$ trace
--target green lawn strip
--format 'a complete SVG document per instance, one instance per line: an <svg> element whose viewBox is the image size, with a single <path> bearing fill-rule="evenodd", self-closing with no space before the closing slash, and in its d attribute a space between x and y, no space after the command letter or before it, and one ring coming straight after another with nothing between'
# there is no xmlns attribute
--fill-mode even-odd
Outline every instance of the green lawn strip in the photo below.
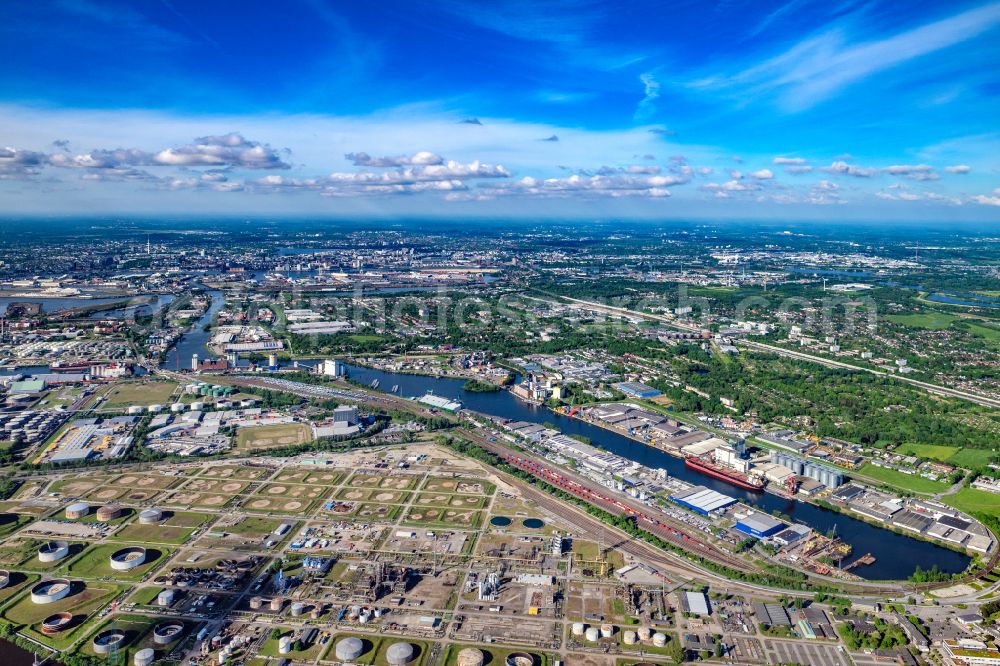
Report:
<svg viewBox="0 0 1000 666"><path fill-rule="evenodd" d="M91 547L68 566L68 572L71 576L76 577L95 579L109 578L119 580L133 581L140 579L149 572L155 569L172 552L167 549L150 546L146 547L146 561L132 569L124 571L115 570L111 567L110 560L111 555L120 550L137 544L104 544Z"/></svg>
<svg viewBox="0 0 1000 666"><path fill-rule="evenodd" d="M943 502L960 510L970 514L978 512L986 513L1000 518L1000 495L973 488L961 488L957 493L940 498Z"/></svg>
<svg viewBox="0 0 1000 666"><path fill-rule="evenodd" d="M915 474L907 474L888 468L880 467L867 463L858 471L858 475L867 477L883 483L892 487L905 489L920 493L937 493L948 489L949 483L942 481L934 481Z"/></svg>

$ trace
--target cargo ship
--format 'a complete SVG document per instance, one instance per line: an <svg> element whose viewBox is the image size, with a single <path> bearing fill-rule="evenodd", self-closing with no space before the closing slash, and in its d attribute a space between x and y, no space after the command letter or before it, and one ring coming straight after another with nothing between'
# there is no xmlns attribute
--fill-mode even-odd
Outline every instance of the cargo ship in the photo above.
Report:
<svg viewBox="0 0 1000 666"><path fill-rule="evenodd" d="M760 477L747 475L730 468L723 467L700 457L694 456L685 457L685 465L698 471L750 491L762 491L766 482Z"/></svg>

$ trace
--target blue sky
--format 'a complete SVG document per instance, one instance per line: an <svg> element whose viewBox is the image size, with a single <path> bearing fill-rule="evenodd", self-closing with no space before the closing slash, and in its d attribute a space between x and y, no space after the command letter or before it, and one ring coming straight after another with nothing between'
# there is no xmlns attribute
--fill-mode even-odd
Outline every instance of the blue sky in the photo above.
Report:
<svg viewBox="0 0 1000 666"><path fill-rule="evenodd" d="M30 213L213 212L361 215L605 215L645 217L774 217L832 219L1000 219L1000 2L764 1L674 2L413 2L345 3L299 0L277 3L63 0L5 4L0 15L0 203L6 211Z"/></svg>

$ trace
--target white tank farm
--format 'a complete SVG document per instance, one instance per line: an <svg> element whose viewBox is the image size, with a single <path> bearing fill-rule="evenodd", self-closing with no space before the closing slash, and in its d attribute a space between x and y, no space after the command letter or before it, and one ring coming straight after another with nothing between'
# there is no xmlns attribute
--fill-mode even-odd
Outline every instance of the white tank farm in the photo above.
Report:
<svg viewBox="0 0 1000 666"><path fill-rule="evenodd" d="M335 651L336 658L340 661L351 662L360 658L364 650L364 643L360 638L354 637L348 637L341 640L336 644Z"/></svg>
<svg viewBox="0 0 1000 666"><path fill-rule="evenodd" d="M72 588L69 580L60 578L38 583L31 590L30 597L32 602L36 604L48 604L62 599L69 595Z"/></svg>
<svg viewBox="0 0 1000 666"><path fill-rule="evenodd" d="M575 622L572 626L572 634L575 636L581 636L585 633L586 626L583 622Z"/></svg>
<svg viewBox="0 0 1000 666"><path fill-rule="evenodd" d="M155 658L155 651L151 648L145 648L137 651L134 656L134 666L150 666L153 662Z"/></svg>
<svg viewBox="0 0 1000 666"><path fill-rule="evenodd" d="M591 627L586 630L585 635L586 640L590 642L597 642L600 637L600 633L597 627Z"/></svg>
<svg viewBox="0 0 1000 666"><path fill-rule="evenodd" d="M645 641L650 639L653 633L651 627L646 626L639 628L637 632L639 639Z"/></svg>
<svg viewBox="0 0 1000 666"><path fill-rule="evenodd" d="M386 653L386 660L389 666L404 666L414 660L415 655L413 646L409 643L403 642L397 642L390 646Z"/></svg>
<svg viewBox="0 0 1000 666"><path fill-rule="evenodd" d="M127 571L135 568L145 563L147 552L145 548L137 546L132 547L126 547L114 552L110 557L110 565L113 570L120 571Z"/></svg>
<svg viewBox="0 0 1000 666"><path fill-rule="evenodd" d="M633 645L637 643L638 639L637 633L634 631L628 630L623 633L623 642L628 645Z"/></svg>
<svg viewBox="0 0 1000 666"><path fill-rule="evenodd" d="M485 662L485 655L481 650L474 648L465 648L459 652L456 662L457 666L482 666Z"/></svg>
<svg viewBox="0 0 1000 666"><path fill-rule="evenodd" d="M164 516L160 509L154 507L152 508L145 509L139 513L139 524L154 524L160 522Z"/></svg>
<svg viewBox="0 0 1000 666"><path fill-rule="evenodd" d="M291 635L284 635L279 638L278 645L278 649L280 654L287 654L291 652L293 641Z"/></svg>
<svg viewBox="0 0 1000 666"><path fill-rule="evenodd" d="M59 540L57 541L51 541L46 543L40 547L37 553L38 561L47 563L58 561L69 555L69 544L65 541Z"/></svg>
<svg viewBox="0 0 1000 666"><path fill-rule="evenodd" d="M605 638L609 638L613 636L614 632L614 626L611 624L602 624L600 628L601 637Z"/></svg>

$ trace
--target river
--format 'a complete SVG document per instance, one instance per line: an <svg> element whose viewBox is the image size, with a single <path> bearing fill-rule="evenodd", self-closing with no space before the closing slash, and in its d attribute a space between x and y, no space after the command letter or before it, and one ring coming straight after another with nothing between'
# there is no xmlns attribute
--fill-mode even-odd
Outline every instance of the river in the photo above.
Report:
<svg viewBox="0 0 1000 666"><path fill-rule="evenodd" d="M970 557L932 543L897 534L843 514L801 501L785 499L769 493L753 493L687 468L682 460L657 449L583 421L558 414L544 407L525 403L507 391L485 392L468 392L463 389L465 380L401 374L348 365L350 379L367 384L378 378L380 390L389 391L398 384L400 396L418 397L430 391L436 395L459 400L469 409L508 419L554 424L564 434L585 436L600 448L654 469L665 469L670 476L713 489L771 513L778 511L824 534L835 529L838 536L854 548L854 558L870 552L876 559L875 564L858 567L852 572L869 580L896 580L908 578L918 564L926 570L936 564L943 572L958 573L968 566Z"/></svg>
<svg viewBox="0 0 1000 666"><path fill-rule="evenodd" d="M224 296L220 290L208 290L207 294L212 298L210 306L189 331L183 334L179 340L168 351L161 367L169 369L175 369L179 368L190 369L192 356L196 353L203 358L209 356L210 352L205 348L211 337L211 332L204 330L206 326L211 323L215 315L224 306Z"/></svg>
<svg viewBox="0 0 1000 666"><path fill-rule="evenodd" d="M4 640L0 640L0 663L4 666L31 666L34 661L34 655L18 646Z"/></svg>

